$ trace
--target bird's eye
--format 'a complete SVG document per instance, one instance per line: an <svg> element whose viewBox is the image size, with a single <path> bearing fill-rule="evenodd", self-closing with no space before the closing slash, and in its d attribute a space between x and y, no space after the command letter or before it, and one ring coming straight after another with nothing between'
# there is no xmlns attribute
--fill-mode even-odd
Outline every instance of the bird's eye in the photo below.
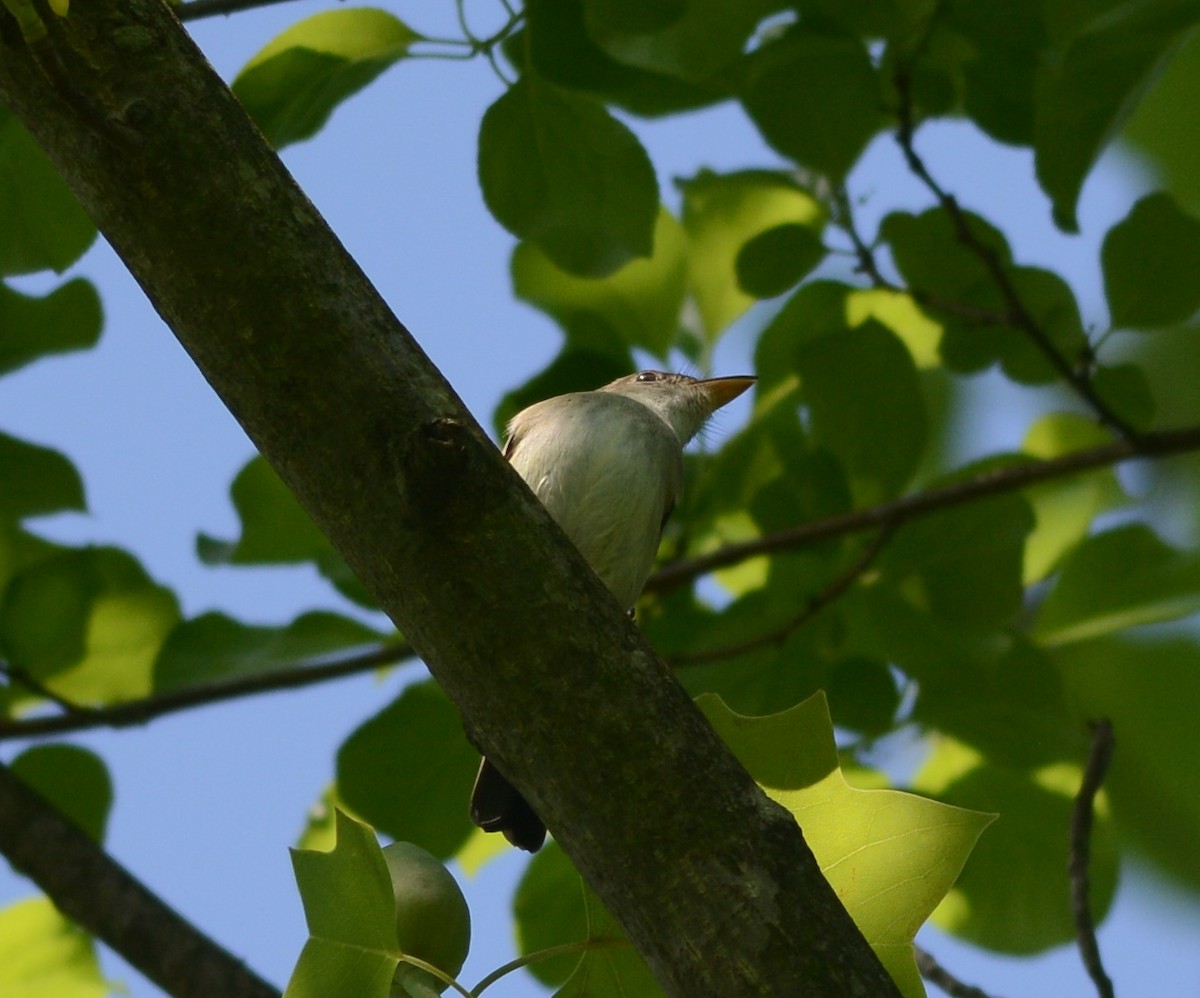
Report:
<svg viewBox="0 0 1200 998"><path fill-rule="evenodd" d="M639 382L657 382L660 378L659 372L648 371L639 373L636 380Z"/></svg>

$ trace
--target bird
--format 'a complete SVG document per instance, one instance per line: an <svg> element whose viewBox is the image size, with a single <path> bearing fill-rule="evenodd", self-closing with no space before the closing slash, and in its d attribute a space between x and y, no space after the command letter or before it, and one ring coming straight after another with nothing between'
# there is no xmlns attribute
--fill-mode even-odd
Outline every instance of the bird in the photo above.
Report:
<svg viewBox="0 0 1200 998"><path fill-rule="evenodd" d="M563 394L534 404L516 414L508 424L504 454L621 605L631 613L652 568L664 525L682 494L683 449L716 411L755 384L753 375L700 379L684 374L648 370L622 377L596 390ZM532 853L543 845L547 829L532 807L486 756L481 763L471 796L470 817L485 832L501 832L512 845Z"/></svg>

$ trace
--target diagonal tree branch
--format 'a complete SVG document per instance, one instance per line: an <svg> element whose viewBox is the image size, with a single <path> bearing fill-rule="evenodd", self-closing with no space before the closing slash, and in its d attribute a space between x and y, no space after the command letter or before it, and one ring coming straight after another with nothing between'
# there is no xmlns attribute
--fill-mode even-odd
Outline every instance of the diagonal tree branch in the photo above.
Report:
<svg viewBox="0 0 1200 998"><path fill-rule="evenodd" d="M832 538L887 526L898 527L907 521L958 505L1134 459L1163 457L1200 450L1200 425L1147 433L1044 461L1036 461L988 471L977 476L883 504L800 525L740 543L731 544L703 556L681 560L665 566L649 579L645 591L665 592L712 571L758 555L788 551Z"/></svg>
<svg viewBox="0 0 1200 998"><path fill-rule="evenodd" d="M149 979L175 998L278 998L279 991L190 924L117 863L103 849L5 766L0 764L0 849L18 871L32 879L67 917L108 944Z"/></svg>

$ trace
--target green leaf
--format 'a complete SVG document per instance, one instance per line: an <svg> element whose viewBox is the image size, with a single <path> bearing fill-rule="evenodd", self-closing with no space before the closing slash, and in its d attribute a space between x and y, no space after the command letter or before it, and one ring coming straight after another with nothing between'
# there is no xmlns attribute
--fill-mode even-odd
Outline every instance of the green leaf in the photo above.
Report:
<svg viewBox="0 0 1200 998"><path fill-rule="evenodd" d="M830 449L843 462L857 497L862 503L875 503L896 495L910 481L927 443L928 427L922 394L911 355L897 337L883 325L870 318L861 325L808 340L798 351L794 362L802 380L802 395L808 406L814 440Z"/></svg>
<svg viewBox="0 0 1200 998"><path fill-rule="evenodd" d="M1193 637L1144 641L1112 636L1055 648L1053 655L1079 722L1107 716L1112 722L1118 749L1105 783L1105 792L1111 803L1114 826L1127 844L1194 890L1200 887L1200 853L1193 846L1200 836L1200 770L1194 762L1200 757L1200 726L1196 722L1195 704L1200 702L1200 651Z"/></svg>
<svg viewBox="0 0 1200 998"><path fill-rule="evenodd" d="M1055 223L1064 231L1077 231L1076 206L1081 187L1101 151L1120 129L1169 56L1200 17L1198 0L1153 0L1103 10L1093 21L1083 27L1043 70L1037 85L1034 140L1036 170L1039 183L1052 200Z"/></svg>
<svg viewBox="0 0 1200 998"><path fill-rule="evenodd" d="M599 277L612 274L634 258L651 256L659 198L653 167L636 137L594 100L564 90L527 74L489 107L483 118L479 139L478 169L485 202L496 219L517 237L535 242L557 266L576 275Z"/></svg>
<svg viewBox="0 0 1200 998"><path fill-rule="evenodd" d="M6 108L0 107L0 275L26 274L49 268L61 273L83 254L95 238L96 229L61 177L26 130ZM0 324L8 337L11 326Z"/></svg>
<svg viewBox="0 0 1200 998"><path fill-rule="evenodd" d="M933 921L944 930L994 951L1030 955L1072 940L1075 934L1067 883L1068 833L1072 804L1082 776L1079 765L1058 762L1030 773L993 765L973 750L943 737L913 782L914 788L960 807L992 811L1000 815L995 825L980 841L955 886L933 916ZM1104 794L1097 801L1089 867L1092 913L1097 922L1103 918L1113 899L1117 869L1117 848Z"/></svg>
<svg viewBox="0 0 1200 998"><path fill-rule="evenodd" d="M377 647L384 638L383 634L357 621L329 612L315 611L303 614L285 627L251 626L237 621L219 612L212 612L181 622L167 636L155 663L154 686L156 692L200 686L297 667L307 661L350 648L368 646Z"/></svg>
<svg viewBox="0 0 1200 998"><path fill-rule="evenodd" d="M363 998L387 998L400 955L396 932L396 911L392 886L383 855L371 828L338 811L336 845L331 853L292 849L292 860L310 935L286 989L284 998L342 998L351 994Z"/></svg>
<svg viewBox="0 0 1200 998"><path fill-rule="evenodd" d="M1200 221L1181 211L1173 198L1165 192L1156 192L1140 199L1124 219L1109 230L1103 244L1101 257L1104 270L1105 287L1113 324L1117 326L1137 328L1164 326L1184 322L1200 308Z"/></svg>
<svg viewBox="0 0 1200 998"><path fill-rule="evenodd" d="M1135 429L1148 429L1153 423L1157 406L1146 374L1141 367L1133 364L1118 364L1097 368L1092 377L1092 388L1108 407Z"/></svg>
<svg viewBox="0 0 1200 998"><path fill-rule="evenodd" d="M915 290L953 301L960 301L978 287L992 281L988 269L978 256L965 248L959 239L953 220L943 208L930 208L918 215L905 212L892 212L880 225L880 238L890 246L894 261L908 285ZM963 212L967 227L977 241L990 249L1004 266L1012 266L1012 255L1003 234L987 220L971 212Z"/></svg>
<svg viewBox="0 0 1200 998"><path fill-rule="evenodd" d="M783 0L740 0L736 4L723 0L689 0L682 12L658 0L648 18L645 4L621 3L626 13L618 17L613 0L585 0L588 31L600 46L618 62L653 72L675 76L694 84L702 83L730 68L741 56L754 29L767 15L785 6ZM658 30L640 30L649 28L653 22Z"/></svg>
<svg viewBox="0 0 1200 998"><path fill-rule="evenodd" d="M833 722L840 728L846 728L871 736L879 736L891 731L900 706L901 692L891 671L885 663L861 657L850 657L839 661L830 673L826 694Z"/></svg>
<svg viewBox="0 0 1200 998"><path fill-rule="evenodd" d="M819 237L811 228L794 223L785 223L758 234L740 248L735 263L738 287L755 298L769 298L785 293L820 263L826 251Z"/></svg>
<svg viewBox="0 0 1200 998"><path fill-rule="evenodd" d="M596 44L585 22L585 0L530 0L523 6L527 29L516 33L505 43L504 50L514 65L523 66L527 57L532 68L541 76L564 87L586 91L639 115L653 116L699 108L724 97L727 92L718 81L687 82L671 75L633 66L615 59ZM651 8L642 9L639 3L636 13L645 15Z"/></svg>
<svg viewBox="0 0 1200 998"><path fill-rule="evenodd" d="M370 8L327 10L297 23L272 40L250 60L231 85L234 92L270 142L277 148L312 136L323 127L337 105L368 85L383 71L407 54L410 45L422 37L388 12Z"/></svg>
<svg viewBox="0 0 1200 998"><path fill-rule="evenodd" d="M749 57L739 89L741 101L768 143L779 153L837 182L843 180L875 133L885 125L880 81L862 41L856 37L831 35L800 29L766 45Z"/></svg>
<svg viewBox="0 0 1200 998"><path fill-rule="evenodd" d="M56 451L38 446L0 433L0 481L5 482L0 494L0 517L13 520L66 510L84 510L86 506L82 481L77 471L67 458Z"/></svg>
<svg viewBox="0 0 1200 998"><path fill-rule="evenodd" d="M1045 647L1067 644L1136 626L1181 618L1200 610L1200 555L1168 546L1144 524L1130 524L1093 536L1081 544L1065 559L1056 585L1043 603L1032 632Z"/></svg>
<svg viewBox="0 0 1200 998"><path fill-rule="evenodd" d="M587 922L586 940L588 946L571 976L555 994L555 998L599 998L618 994L624 998L663 998L663 991L620 927L587 885L580 879Z"/></svg>
<svg viewBox="0 0 1200 998"><path fill-rule="evenodd" d="M410 684L396 700L356 729L341 746L337 755L337 789L340 796L354 812L392 837L417 844L443 859L455 854L470 835L472 827L464 804L479 764L479 756L463 735L461 718L440 688L432 680Z"/></svg>
<svg viewBox="0 0 1200 998"><path fill-rule="evenodd" d="M103 704L145 696L151 691L154 660L168 632L180 619L178 603L172 591L155 584L132 556L116 548L90 548L63 553L35 563L12 577L0 608L0 643L12 664L47 682L60 695L80 705Z"/></svg>
<svg viewBox="0 0 1200 998"><path fill-rule="evenodd" d="M839 766L833 730L823 693L816 695L790 710L766 717L747 717L730 712L717 697L703 696L696 703L765 792L795 815L819 865L845 907L905 996L925 995L912 950L913 936L954 882L991 815L964 810L893 790L856 790L847 783Z"/></svg>
<svg viewBox="0 0 1200 998"><path fill-rule="evenodd" d="M110 987L103 979L91 937L62 916L48 898L33 897L0 909L0 993L22 998L103 998L110 993Z"/></svg>
<svg viewBox="0 0 1200 998"><path fill-rule="evenodd" d="M11 764L12 772L46 799L66 818L98 843L104 840L107 822L113 801L113 788L106 766L100 758L89 750L72 745L50 744L25 749Z"/></svg>
<svg viewBox="0 0 1200 998"><path fill-rule="evenodd" d="M255 456L239 472L231 485L231 498L242 527L240 538L232 541L223 541L204 534L198 535L196 543L198 558L207 565L244 565L314 563L323 576L330 580L343 595L365 607L374 608L374 602L330 543L320 531L279 477L261 456Z"/></svg>
<svg viewBox="0 0 1200 998"><path fill-rule="evenodd" d="M665 359L676 338L687 284L687 251L683 229L670 213L661 209L655 229L653 256L632 261L606 278L578 277L559 268L534 243L522 242L514 252L511 266L515 294L558 320L568 332L585 321L584 315L606 324L627 346L639 348Z"/></svg>
<svg viewBox="0 0 1200 998"><path fill-rule="evenodd" d="M1024 594L1023 582L1024 542L1035 524L1029 502L1020 495L999 495L935 513L904 525L894 537L879 562L886 580L897 587L913 605L956 627L986 630L1007 624L1021 608ZM967 468L949 481L972 476L979 468Z"/></svg>
<svg viewBox="0 0 1200 998"><path fill-rule="evenodd" d="M756 300L738 287L736 263L741 248L759 234L783 224L797 224L819 232L825 223L825 212L811 195L783 173L756 171L718 174L705 170L688 180L678 182L683 195L683 223L688 239L689 282L707 340L711 342Z"/></svg>
<svg viewBox="0 0 1200 998"><path fill-rule="evenodd" d="M83 278L74 278L44 297L28 296L0 283L0 327L4 332L0 340L0 373L13 371L43 356L90 348L98 341L103 323L101 304L94 286Z"/></svg>
<svg viewBox="0 0 1200 998"><path fill-rule="evenodd" d="M1026 542L1023 577L1026 585L1042 580L1054 570L1063 556L1086 537L1096 516L1123 503L1126 499L1113 469L1100 469L1095 471L1063 478L1025 489L1025 495L1033 506L1035 525ZM1074 452L1108 443L1111 437L1091 418L1071 413L1051 413L1036 421L1028 432L1022 448L1023 452L1041 460L1051 460Z"/></svg>
<svg viewBox="0 0 1200 998"><path fill-rule="evenodd" d="M513 911L518 952L523 956L553 947L582 942L587 936L588 922L582 896L580 874L555 841L551 841L528 862L513 899ZM528 966L529 972L543 985L556 986L566 981L581 958L578 953L571 953L533 962Z"/></svg>

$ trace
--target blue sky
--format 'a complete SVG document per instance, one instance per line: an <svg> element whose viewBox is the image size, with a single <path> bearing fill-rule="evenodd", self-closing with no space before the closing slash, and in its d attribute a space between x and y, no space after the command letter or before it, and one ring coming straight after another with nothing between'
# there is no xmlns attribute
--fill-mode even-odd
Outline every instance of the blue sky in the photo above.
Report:
<svg viewBox="0 0 1200 998"><path fill-rule="evenodd" d="M548 318L512 299L506 268L512 240L483 208L475 176L475 138L481 114L502 88L487 64L422 60L400 64L339 110L317 139L286 151L285 161L352 254L484 425L501 395L547 362L558 349L559 334ZM0 430L61 449L78 464L87 485L91 513L46 521L44 531L60 540L114 542L137 553L153 577L176 589L188 614L219 608L250 622L279 623L310 607L340 605L311 571L206 569L193 557L194 534L235 535L227 487L253 449L109 249L101 243L75 269L100 287L107 318L102 344L91 352L40 363L6 379L0 401ZM78 736L107 760L117 789L108 843L116 857L184 914L282 988L306 936L286 850L302 827L305 811L331 777L334 752L345 736L424 669L413 664L393 672L171 716L143 729ZM1080 296L1085 321L1105 322L1096 259L1098 240L1146 184L1125 161L1111 156L1083 192L1081 238L1067 239L1053 229L1027 153L995 147L964 125L940 125L920 133L919 147L942 184L1006 229L1022 262L1047 264L1063 272ZM1120 993L1193 996L1200 973L1197 907L1136 869L1126 868L1113 915L1101 930L1101 948ZM673 176L777 163L742 114L730 107L635 127L649 149L669 205ZM1067 947L1032 961L992 957L932 933L921 941L959 975L998 996L1091 994L1075 953ZM524 859L513 852L464 883L477 925L464 981L471 984L512 955L508 900ZM330 5L304 1L191 24L190 29L225 80L281 28ZM925 207L930 198L907 174L889 139L877 141L851 179L852 192L869 199L859 214L867 232L888 209ZM1006 417L980 426L963 451L1016 444L1024 434L1023 395L1004 396ZM427 34L454 34L453 6L392 2L387 8ZM748 368L754 316L730 334L717 353L717 374ZM104 967L138 998L161 993L107 954ZM5 872L0 878L0 903L31 895L30 884ZM539 987L515 979L495 987L498 998L545 994ZM481 32L499 9L478 3ZM739 418L736 409L715 430L718 440ZM21 746L6 744L0 750L9 760Z"/></svg>

